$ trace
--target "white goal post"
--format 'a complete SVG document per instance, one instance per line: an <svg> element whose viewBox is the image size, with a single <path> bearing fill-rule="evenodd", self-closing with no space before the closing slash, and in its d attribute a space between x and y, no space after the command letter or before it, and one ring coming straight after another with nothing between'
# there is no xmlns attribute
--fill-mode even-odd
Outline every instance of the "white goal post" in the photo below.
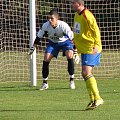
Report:
<svg viewBox="0 0 120 120"><path fill-rule="evenodd" d="M32 44L37 32L44 22L46 22L48 13L52 8L57 7L60 14L62 20L66 21L72 28L73 26L73 21L74 13L71 7L70 0L1 0L0 3L0 47L0 82L15 82L13 81L22 82L30 82L31 80L33 86L37 86L37 81L42 80L42 64L44 52L47 43L45 39L40 45L39 45L34 53L33 58L29 61L27 58L27 52ZM101 37L103 49L100 66L94 68L94 74L97 79L120 79L120 0L85 0L85 6L92 11L96 18L98 24L101 31ZM57 59L53 59L50 64L50 69L49 80L68 80L69 78L67 70L67 62L65 57L63 57L61 51ZM81 71L81 65L75 65L75 80L82 80Z"/></svg>
<svg viewBox="0 0 120 120"><path fill-rule="evenodd" d="M32 47L35 39L36 37L36 16L35 7L36 9L35 4L35 0L29 0L30 6L29 14L31 15L29 16L30 22L30 47ZM30 60L30 79L32 83L33 86L37 86L37 79L36 64L36 49L35 49L32 55L30 56L32 56Z"/></svg>

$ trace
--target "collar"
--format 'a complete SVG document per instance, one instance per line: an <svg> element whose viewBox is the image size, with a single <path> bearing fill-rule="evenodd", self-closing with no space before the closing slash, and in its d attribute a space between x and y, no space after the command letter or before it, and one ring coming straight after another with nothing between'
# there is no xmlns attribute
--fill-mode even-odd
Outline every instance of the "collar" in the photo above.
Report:
<svg viewBox="0 0 120 120"><path fill-rule="evenodd" d="M84 8L79 14L80 15L88 8Z"/></svg>

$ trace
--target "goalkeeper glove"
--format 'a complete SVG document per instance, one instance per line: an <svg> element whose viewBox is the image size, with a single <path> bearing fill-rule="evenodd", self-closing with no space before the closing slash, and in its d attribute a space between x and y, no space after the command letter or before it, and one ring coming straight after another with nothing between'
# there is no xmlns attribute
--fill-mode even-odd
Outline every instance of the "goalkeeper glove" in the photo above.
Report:
<svg viewBox="0 0 120 120"><path fill-rule="evenodd" d="M73 53L74 51L73 56L73 58L76 64L78 64L80 60L80 58L77 52L77 49L74 49Z"/></svg>
<svg viewBox="0 0 120 120"><path fill-rule="evenodd" d="M29 49L28 54L28 55L32 55L35 49L35 47L33 46Z"/></svg>

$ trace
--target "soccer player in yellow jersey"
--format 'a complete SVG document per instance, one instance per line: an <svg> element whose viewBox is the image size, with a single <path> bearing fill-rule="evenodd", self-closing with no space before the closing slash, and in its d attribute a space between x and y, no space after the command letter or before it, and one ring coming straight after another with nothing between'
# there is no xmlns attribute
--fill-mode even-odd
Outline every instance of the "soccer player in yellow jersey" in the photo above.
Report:
<svg viewBox="0 0 120 120"><path fill-rule="evenodd" d="M86 110L93 109L97 107L102 104L103 104L103 100L100 95L98 89L96 80L92 73L93 67L99 64L100 64L100 59L102 48L100 35L100 31L95 18L93 14L84 6L84 0L71 0L72 6L75 11L74 22L74 43L77 49L79 55L80 54L81 54L82 68L82 75L85 81L87 90L90 98L90 103L87 105Z"/></svg>

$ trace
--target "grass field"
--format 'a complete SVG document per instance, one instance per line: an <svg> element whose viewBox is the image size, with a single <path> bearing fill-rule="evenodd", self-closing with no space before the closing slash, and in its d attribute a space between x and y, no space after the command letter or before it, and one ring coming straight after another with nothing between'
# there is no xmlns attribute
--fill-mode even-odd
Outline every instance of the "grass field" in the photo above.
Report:
<svg viewBox="0 0 120 120"><path fill-rule="evenodd" d="M101 95L102 96L104 100L104 104L94 110L89 111L85 111L86 105L88 104L89 100L84 81L75 81L76 85L76 89L71 91L68 87L68 81L49 81L49 89L44 91L40 91L38 86L37 87L33 87L29 86L29 83L9 83L11 82L5 83L0 83L0 120L119 120L120 118L120 111L119 113L120 107L120 80L98 80L98 85ZM40 83L37 84L40 85L42 84Z"/></svg>

